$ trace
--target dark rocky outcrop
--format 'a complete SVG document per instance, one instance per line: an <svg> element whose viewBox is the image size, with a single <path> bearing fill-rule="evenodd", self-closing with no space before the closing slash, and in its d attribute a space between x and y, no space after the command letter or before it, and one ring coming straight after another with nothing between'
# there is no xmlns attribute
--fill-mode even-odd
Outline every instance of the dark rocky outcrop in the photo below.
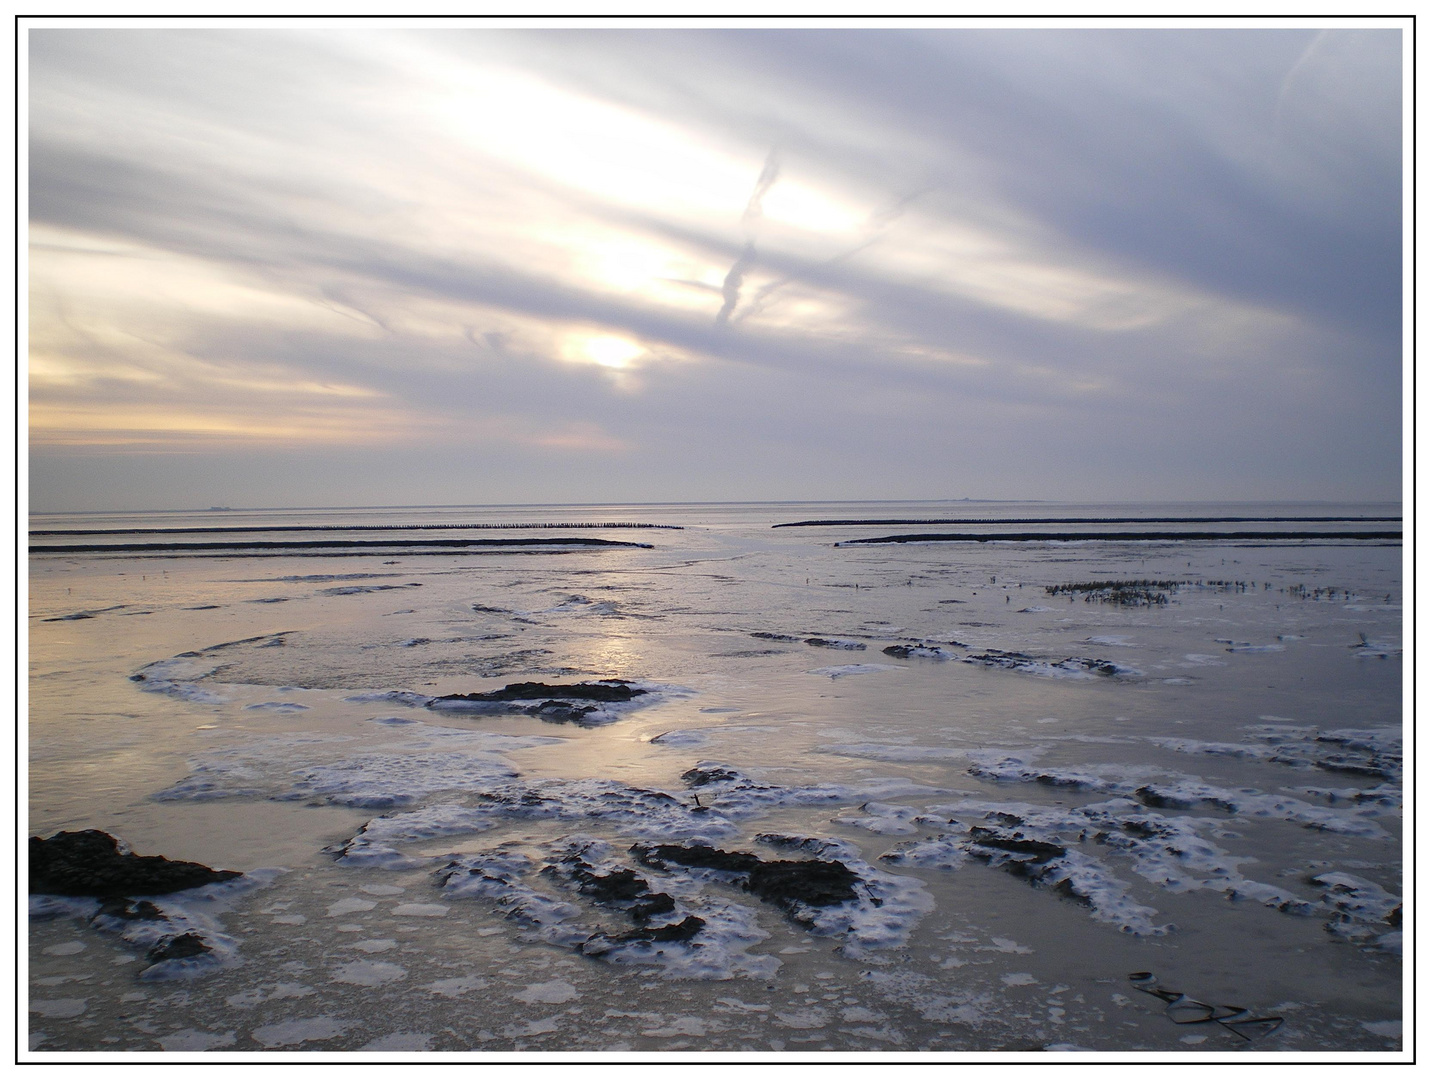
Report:
<svg viewBox="0 0 1431 1080"><path fill-rule="evenodd" d="M163 940L150 949L145 958L153 965L165 961L187 959L206 954L213 950L196 932L190 931L175 937Z"/></svg>
<svg viewBox="0 0 1431 1080"><path fill-rule="evenodd" d="M849 641L841 639L830 639L819 637L804 638L804 644L819 647L862 651L867 648L864 643Z"/></svg>
<svg viewBox="0 0 1431 1080"><path fill-rule="evenodd" d="M228 880L240 876L238 871L216 870L198 863L172 860L162 856L142 856L122 851L118 839L97 829L73 832L60 832L49 838L31 837L29 841L30 892L41 894L119 898L136 895L161 895ZM151 916L139 913L141 905L125 918L146 918Z"/></svg>
<svg viewBox="0 0 1431 1080"><path fill-rule="evenodd" d="M861 878L841 862L821 859L768 861L750 853L725 851L707 845L639 844L631 849L642 864L664 869L672 864L727 872L743 877L742 887L763 901L781 908L798 921L802 921L801 907L830 907L858 899L854 886Z"/></svg>
<svg viewBox="0 0 1431 1080"><path fill-rule="evenodd" d="M463 701L496 703L556 699L611 703L626 702L649 691L632 686L624 680L612 680L574 684L548 684L540 682L526 682L510 684L502 689L479 693L444 695L433 699L437 701ZM545 704L553 704L553 700L545 700Z"/></svg>
<svg viewBox="0 0 1431 1080"><path fill-rule="evenodd" d="M680 775L692 787L700 787L715 783L721 783L741 779L740 774L732 770L716 767L703 768L695 767Z"/></svg>
<svg viewBox="0 0 1431 1080"><path fill-rule="evenodd" d="M159 921L165 917L163 911L147 900L134 900L122 897L111 897L105 899L100 909L95 915L95 919L107 918L125 922L148 921Z"/></svg>
<svg viewBox="0 0 1431 1080"><path fill-rule="evenodd" d="M833 860L763 861L753 870L745 887L764 901L793 912L800 903L813 907L832 907L858 898L853 886L861 879L844 864Z"/></svg>
<svg viewBox="0 0 1431 1080"><path fill-rule="evenodd" d="M470 707L478 711L506 711L533 716L549 723L572 723L589 727L612 721L615 717L601 709L603 705L626 703L650 691L623 680L610 679L576 684L549 684L541 682L515 683L494 691L444 695L427 699L426 705L431 708L463 709Z"/></svg>
<svg viewBox="0 0 1431 1080"><path fill-rule="evenodd" d="M666 914L675 910L675 900L669 894L653 892L648 881L628 867L618 867L600 872L577 853L544 868L543 873L558 877L563 877L575 883L578 891L598 903L623 909L636 923L644 923L654 916Z"/></svg>
<svg viewBox="0 0 1431 1080"><path fill-rule="evenodd" d="M596 933L578 946L578 951L584 955L600 956L621 945L637 942L650 942L661 943L690 941L707 923L696 915L688 915L682 922L654 927L641 927L619 934Z"/></svg>
<svg viewBox="0 0 1431 1080"><path fill-rule="evenodd" d="M580 723L591 714L600 711L596 705L580 705L569 702L552 699L543 702L537 706L528 708L523 711L549 723Z"/></svg>
<svg viewBox="0 0 1431 1080"><path fill-rule="evenodd" d="M971 844L981 848L1005 852L1020 857L1022 863L1041 864L1066 855L1068 850L1064 846L1026 837L1020 832L1003 832L974 825L970 831ZM987 858L991 855L973 851L974 855Z"/></svg>

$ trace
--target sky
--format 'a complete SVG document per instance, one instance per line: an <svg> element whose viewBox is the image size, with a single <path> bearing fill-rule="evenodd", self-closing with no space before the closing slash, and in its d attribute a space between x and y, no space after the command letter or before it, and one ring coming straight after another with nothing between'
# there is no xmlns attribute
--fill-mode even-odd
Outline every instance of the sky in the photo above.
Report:
<svg viewBox="0 0 1431 1080"><path fill-rule="evenodd" d="M1397 500L1402 492L1402 31L1369 26L996 28L992 26L465 28L338 21L285 27L55 27L28 31L28 288L29 494L31 510L842 499Z"/></svg>

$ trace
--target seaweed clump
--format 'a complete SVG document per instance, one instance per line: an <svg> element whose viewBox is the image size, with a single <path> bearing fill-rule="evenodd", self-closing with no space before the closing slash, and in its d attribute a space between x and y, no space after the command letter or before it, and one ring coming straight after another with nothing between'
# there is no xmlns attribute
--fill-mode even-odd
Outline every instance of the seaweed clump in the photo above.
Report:
<svg viewBox="0 0 1431 1080"><path fill-rule="evenodd" d="M1060 584L1044 587L1049 596L1069 595L1082 595L1086 603L1107 603L1131 607L1166 605L1169 601L1167 593L1160 590L1176 590L1182 583L1175 580L1115 580Z"/></svg>

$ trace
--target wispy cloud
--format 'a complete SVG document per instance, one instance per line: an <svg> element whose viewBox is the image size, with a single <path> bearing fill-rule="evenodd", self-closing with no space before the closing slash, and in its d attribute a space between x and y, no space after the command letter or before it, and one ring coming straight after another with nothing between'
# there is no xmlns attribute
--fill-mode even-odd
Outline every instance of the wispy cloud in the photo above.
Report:
<svg viewBox="0 0 1431 1080"><path fill-rule="evenodd" d="M810 483L850 496L883 494L891 431L905 447L900 482L909 494L1317 496L1399 490L1400 284L1400 92L1398 32L1344 30L1070 31L346 31L43 30L30 34L31 432L36 455L120 446L209 454L211 469L236 447L323 445L334 481L358 502L377 447L500 446L505 471L486 480L492 499L557 492L553 462L590 473L614 497L798 497ZM1106 452L1108 439L1139 447L1124 457Z"/></svg>

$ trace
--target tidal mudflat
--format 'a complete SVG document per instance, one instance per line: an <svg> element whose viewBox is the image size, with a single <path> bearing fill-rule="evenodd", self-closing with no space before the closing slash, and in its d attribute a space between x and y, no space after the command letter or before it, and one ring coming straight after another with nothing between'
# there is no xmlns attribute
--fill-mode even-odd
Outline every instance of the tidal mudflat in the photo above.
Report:
<svg viewBox="0 0 1431 1080"><path fill-rule="evenodd" d="M100 831L30 882L29 1039L33 1051L1178 1051L1183 1052L1376 1051L1400 1048L1402 581L1398 507L1078 507L960 503L314 511L37 519L31 563L29 761L31 835ZM136 879L135 854L239 872L193 882L180 871Z"/></svg>

